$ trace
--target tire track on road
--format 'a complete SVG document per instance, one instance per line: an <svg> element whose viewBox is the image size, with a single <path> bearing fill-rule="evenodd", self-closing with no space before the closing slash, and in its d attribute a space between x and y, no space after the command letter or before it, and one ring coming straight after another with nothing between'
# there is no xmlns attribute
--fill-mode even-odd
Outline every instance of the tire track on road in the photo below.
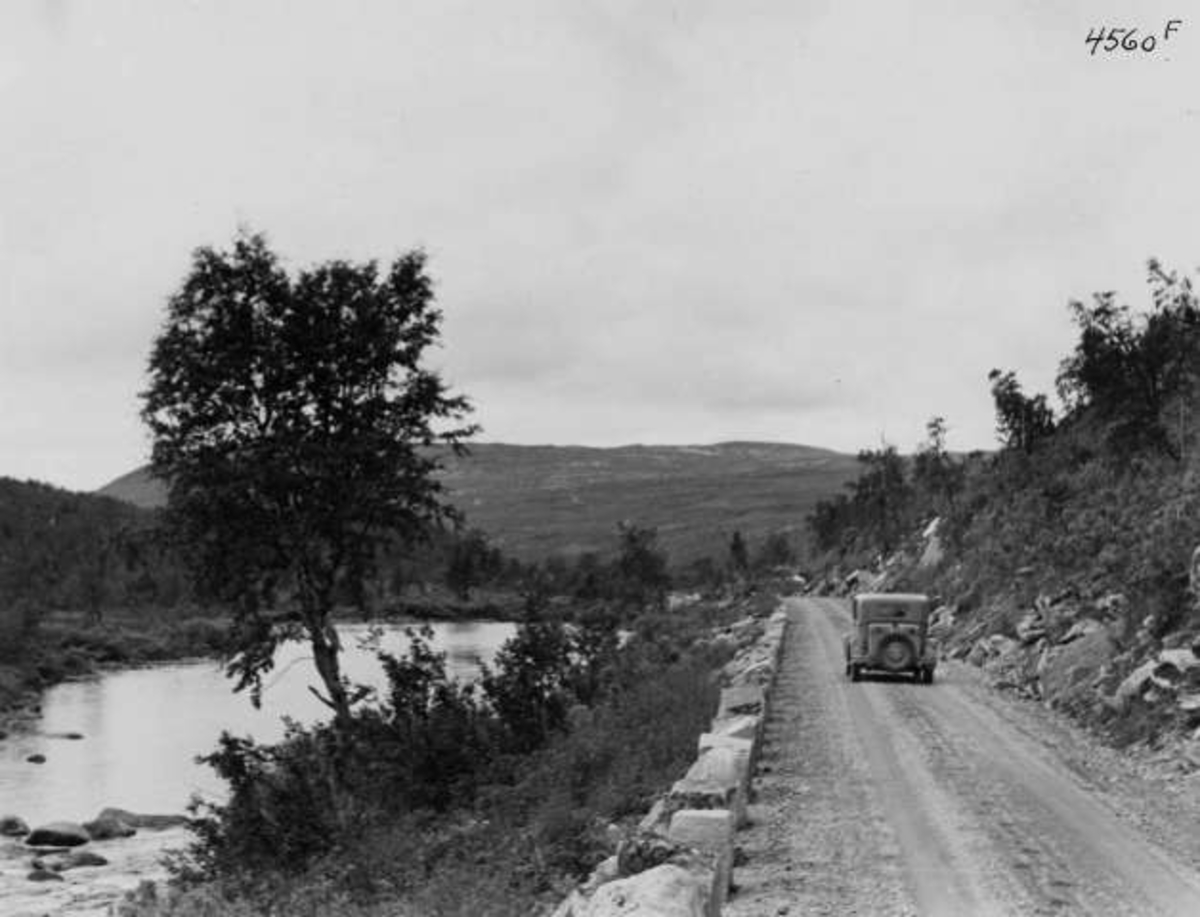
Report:
<svg viewBox="0 0 1200 917"><path fill-rule="evenodd" d="M950 679L928 688L900 681L841 682L857 736L884 799L888 817L898 836L919 908L922 914L963 913L1161 915L1200 915L1200 878L1192 867L1179 862L1120 817L1043 743L1038 743L1035 721L1013 722L1019 712L1006 708L1002 716L993 707L1007 700L996 695L971 697ZM841 634L851 626L843 602L805 599L797 605L799 627L823 652L811 663L830 677L841 668Z"/></svg>

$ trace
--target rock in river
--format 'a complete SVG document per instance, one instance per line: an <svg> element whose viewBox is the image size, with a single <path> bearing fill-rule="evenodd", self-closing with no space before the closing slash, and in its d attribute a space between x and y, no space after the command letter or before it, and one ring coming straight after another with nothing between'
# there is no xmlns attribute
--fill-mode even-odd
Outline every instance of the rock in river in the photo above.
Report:
<svg viewBox="0 0 1200 917"><path fill-rule="evenodd" d="M97 815L95 822L110 820L121 822L128 826L136 829L159 830L187 825L190 821L186 816L171 814L140 814L117 808L105 808Z"/></svg>
<svg viewBox="0 0 1200 917"><path fill-rule="evenodd" d="M9 814L0 815L0 836L16 837L20 837L28 834L30 829L25 821L17 816Z"/></svg>
<svg viewBox="0 0 1200 917"><path fill-rule="evenodd" d="M129 837L137 833L137 829L123 820L111 816L98 818L83 825L92 840L104 840Z"/></svg>
<svg viewBox="0 0 1200 917"><path fill-rule="evenodd" d="M54 822L34 829L25 839L26 845L34 846L72 847L88 843L90 837L86 830L79 824L68 822Z"/></svg>
<svg viewBox="0 0 1200 917"><path fill-rule="evenodd" d="M70 869L82 867L91 867L108 865L109 861L104 857L91 851L79 850L51 853L35 858L32 863L34 869L39 869L60 872Z"/></svg>

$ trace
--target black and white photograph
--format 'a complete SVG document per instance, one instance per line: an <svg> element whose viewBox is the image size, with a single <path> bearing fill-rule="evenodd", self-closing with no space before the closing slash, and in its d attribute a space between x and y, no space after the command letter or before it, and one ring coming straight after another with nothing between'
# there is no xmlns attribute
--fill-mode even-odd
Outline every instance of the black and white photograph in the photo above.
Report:
<svg viewBox="0 0 1200 917"><path fill-rule="evenodd" d="M22 917L1196 917L1200 896L1200 7L1182 0L846 0L6 0L0 4L0 916Z"/></svg>

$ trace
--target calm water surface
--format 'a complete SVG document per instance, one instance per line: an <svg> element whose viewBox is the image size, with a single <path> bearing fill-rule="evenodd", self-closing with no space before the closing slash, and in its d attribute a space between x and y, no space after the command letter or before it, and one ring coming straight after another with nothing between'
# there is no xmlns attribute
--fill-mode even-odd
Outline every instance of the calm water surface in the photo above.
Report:
<svg viewBox="0 0 1200 917"><path fill-rule="evenodd" d="M304 645L290 644L280 649L275 669L265 677L262 709L254 710L246 694L233 694L220 666L211 662L192 662L108 673L91 679L58 685L44 694L41 717L0 741L0 813L16 813L32 825L51 820L85 821L107 806L146 812L182 812L192 794L219 799L222 785L207 767L194 763L195 757L213 750L222 729L268 742L282 736L284 715L306 722L327 718L328 712L307 688L320 682ZM435 623L433 647L447 653L450 673L463 680L476 677L480 661L489 661L514 629L513 624L496 622ZM382 685L382 672L373 654L357 645L369 630L365 624L339 627L344 642L343 669L354 682ZM408 645L401 626L391 626L384 632L382 647L399 655ZM28 763L26 757L39 752L47 757L43 765ZM84 734L83 740L70 740L55 735L72 732Z"/></svg>

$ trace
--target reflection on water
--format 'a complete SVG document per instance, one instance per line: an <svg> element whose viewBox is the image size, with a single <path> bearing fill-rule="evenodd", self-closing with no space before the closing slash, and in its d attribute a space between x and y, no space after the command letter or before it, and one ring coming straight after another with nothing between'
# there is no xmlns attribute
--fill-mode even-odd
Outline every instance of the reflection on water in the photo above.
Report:
<svg viewBox="0 0 1200 917"><path fill-rule="evenodd" d="M195 763L196 756L212 751L222 730L270 742L282 736L284 715L306 723L329 716L327 710L308 689L319 683L305 645L290 644L280 649L275 670L265 676L262 709L254 710L246 694L234 694L219 664L195 662L116 672L51 688L44 697L42 719L0 741L0 813L13 812L32 824L59 819L83 822L107 806L150 812L179 812L193 793L216 798L222 789L209 768ZM434 624L433 648L446 652L449 673L464 680L476 677L480 660L489 660L513 631L512 624L493 622L457 622ZM339 627L344 642L343 669L353 682L382 686L382 672L372 652L360 645L370 630L364 624ZM379 645L386 651L402 655L408 643L401 626L385 629ZM29 764L25 759L36 752L46 756L46 764ZM75 741L53 736L81 732L85 738Z"/></svg>

